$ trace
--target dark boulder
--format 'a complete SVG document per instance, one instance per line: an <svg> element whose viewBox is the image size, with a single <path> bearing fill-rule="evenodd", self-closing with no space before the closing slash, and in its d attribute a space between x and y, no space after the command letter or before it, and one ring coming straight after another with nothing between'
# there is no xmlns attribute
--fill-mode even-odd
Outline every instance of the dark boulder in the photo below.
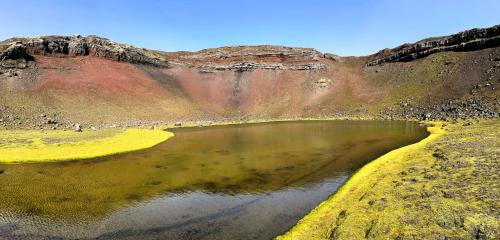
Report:
<svg viewBox="0 0 500 240"><path fill-rule="evenodd" d="M32 58L27 52L27 47L23 44L19 42L18 42L14 44L13 44L0 54L0 61L7 60L16 60L20 59L31 60Z"/></svg>

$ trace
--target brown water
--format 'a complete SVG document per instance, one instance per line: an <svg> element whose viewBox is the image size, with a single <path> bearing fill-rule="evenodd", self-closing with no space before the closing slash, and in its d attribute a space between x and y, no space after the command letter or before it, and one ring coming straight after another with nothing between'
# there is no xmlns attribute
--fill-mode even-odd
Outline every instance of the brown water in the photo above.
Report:
<svg viewBox="0 0 500 240"><path fill-rule="evenodd" d="M350 175L369 161L393 149L416 142L428 135L424 129L415 123L374 121L306 121L183 129L175 129L175 137L151 149L108 157L88 160L54 163L10 165L0 165L0 238L15 239L72 239L76 238L123 239L270 239L285 232L319 203L333 194Z"/></svg>

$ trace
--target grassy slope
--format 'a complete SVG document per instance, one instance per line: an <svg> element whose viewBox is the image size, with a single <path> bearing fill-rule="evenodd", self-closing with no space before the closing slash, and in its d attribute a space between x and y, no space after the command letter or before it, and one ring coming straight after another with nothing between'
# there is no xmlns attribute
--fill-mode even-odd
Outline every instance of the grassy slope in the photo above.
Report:
<svg viewBox="0 0 500 240"><path fill-rule="evenodd" d="M399 108L401 102L411 103L409 107L425 107L431 105L438 105L446 102L451 99L466 99L476 96L488 98L487 102L495 102L489 98L498 98L500 91L492 87L485 87L488 76L487 71L491 69L497 69L494 67L498 62L489 60L494 56L500 56L500 48L493 48L470 52L444 52L431 55L427 57L410 62L394 63L365 68L363 72L363 78L376 85L387 89L386 95L378 102L369 106L371 110L376 112L383 108L391 107L395 107ZM492 71L492 79L497 79L500 75L500 71ZM471 95L471 90L476 86L482 87L475 93Z"/></svg>
<svg viewBox="0 0 500 240"><path fill-rule="evenodd" d="M130 129L125 130L109 129L108 130L88 131L81 133L70 131L60 131L62 130L49 131L13 130L14 131L4 130L0 131L0 163L29 162L70 160L96 157L138 150L151 147L172 137L173 133L160 130Z"/></svg>
<svg viewBox="0 0 500 240"><path fill-rule="evenodd" d="M500 145L500 120L481 120L469 126L463 126L463 122L429 128L432 134L421 142L395 150L367 165L358 172L334 195L310 213L291 230L278 239L446 239L498 239L500 235L500 204L496 200L500 199L499 184L499 174L497 170Z"/></svg>

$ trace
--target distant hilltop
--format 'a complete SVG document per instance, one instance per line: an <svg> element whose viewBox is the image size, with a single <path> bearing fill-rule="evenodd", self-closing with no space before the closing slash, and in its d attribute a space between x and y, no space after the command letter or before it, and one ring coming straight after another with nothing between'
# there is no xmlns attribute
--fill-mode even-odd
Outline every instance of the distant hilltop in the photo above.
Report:
<svg viewBox="0 0 500 240"><path fill-rule="evenodd" d="M84 37L77 34L72 36L46 36L31 38L12 38L0 42L0 59L4 60L8 59L31 58L30 55L79 56L96 56L118 61L167 67L169 63L195 65L207 72L225 70L249 70L258 68L271 69L284 69L288 66L280 65L270 65L262 64L267 62L276 63L301 63L296 66L287 67L293 70L307 70L324 68L324 64L311 64L322 58L336 60L341 57L328 53L323 53L311 48L288 47L267 45L253 46L235 46L206 49L196 52L183 51L179 52L165 52L140 48L127 44L117 43L108 39L93 35ZM385 49L373 55L367 65L372 66L388 62L408 61L427 56L434 53L446 51L469 51L482 49L488 47L495 47L500 45L500 24L489 28L476 28L448 36L428 38L412 44L405 44L393 49Z"/></svg>

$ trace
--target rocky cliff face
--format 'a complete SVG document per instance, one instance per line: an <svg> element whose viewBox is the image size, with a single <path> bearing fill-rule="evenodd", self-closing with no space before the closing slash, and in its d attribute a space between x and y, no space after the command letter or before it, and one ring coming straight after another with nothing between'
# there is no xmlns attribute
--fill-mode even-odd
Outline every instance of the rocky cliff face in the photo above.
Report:
<svg viewBox="0 0 500 240"><path fill-rule="evenodd" d="M257 69L278 70L292 70L296 71L311 70L315 70L326 69L326 64L318 62L298 64L292 64L272 63L250 62L243 61L241 62L234 62L226 65L222 64L206 64L198 66L200 72L207 73L211 73L225 71L237 71L241 72L246 71L252 71Z"/></svg>
<svg viewBox="0 0 500 240"><path fill-rule="evenodd" d="M324 62L338 60L338 57L332 54L324 54L312 48L304 48L264 45L259 46L240 46L226 47L207 49L196 52L186 52L175 57L170 60L183 64L198 68L200 72L207 73L225 71L252 71L257 69L280 70L291 70L295 71L324 69L328 66Z"/></svg>
<svg viewBox="0 0 500 240"><path fill-rule="evenodd" d="M290 59L306 59L313 60L324 56L323 54L312 48L306 48L290 47L267 45L262 45L258 46L239 46L205 49L179 58L188 61L214 61L231 58L253 57L262 58L275 57L283 59L287 58Z"/></svg>
<svg viewBox="0 0 500 240"><path fill-rule="evenodd" d="M93 56L100 57L112 60L140 64L145 64L168 67L168 62L153 51L137 48L130 45L116 43L105 38L94 36L84 37L77 35L71 37L65 36L47 36L35 38L12 39L2 42L2 45L10 45L0 56L0 60L14 60L21 59L32 60L31 55L66 56Z"/></svg>
<svg viewBox="0 0 500 240"><path fill-rule="evenodd" d="M121 61L130 63L151 65L159 67L168 67L172 64L198 68L201 73L208 73L226 71L252 71L257 69L302 71L303 70L318 70L327 68L325 61L336 61L340 58L332 54L324 54L314 49L265 45L261 46L244 46L226 47L207 49L196 52L178 52L168 53L137 48L130 45L116 43L107 39L95 36L82 37L77 35L72 37L64 36L49 36L34 38L11 39L0 43L5 50L0 54L0 60L16 60L21 59L34 60L33 55L56 56L91 56L100 57L116 61Z"/></svg>
<svg viewBox="0 0 500 240"><path fill-rule="evenodd" d="M366 66L372 66L390 62L400 62L409 61L424 57L434 53L449 51L469 51L478 50L490 47L495 47L500 46L500 25L497 25L490 28L478 28L465 31L449 36L426 39L413 44L405 44L394 49L386 49L381 51L375 55L375 60L369 61Z"/></svg>

